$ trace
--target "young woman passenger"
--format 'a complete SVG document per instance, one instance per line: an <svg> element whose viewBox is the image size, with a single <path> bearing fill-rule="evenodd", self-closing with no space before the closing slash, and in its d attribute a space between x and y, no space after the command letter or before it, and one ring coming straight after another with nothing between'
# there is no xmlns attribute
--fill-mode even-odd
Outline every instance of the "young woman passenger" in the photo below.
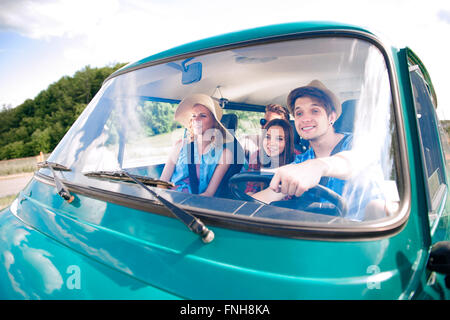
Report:
<svg viewBox="0 0 450 320"><path fill-rule="evenodd" d="M233 141L233 137L228 131L220 122L222 115L222 111L217 102L209 96L202 94L194 94L187 97L181 101L175 113L175 120L182 124L187 129L187 133L185 137L177 141L162 172L160 179L174 183L176 191L191 193L196 193L207 196L214 196L220 183L232 162L232 153L225 145Z"/></svg>
<svg viewBox="0 0 450 320"><path fill-rule="evenodd" d="M289 122L289 110L285 107L281 105L277 104L270 104L265 107L264 117L260 119L261 130L273 119L283 119ZM257 152L261 144L261 134L251 134L246 136L243 140L243 146L245 157L250 162L250 157L253 153Z"/></svg>
<svg viewBox="0 0 450 320"><path fill-rule="evenodd" d="M267 123L264 127L261 140L261 145L259 150L253 152L250 156L248 166L244 167L244 171L249 171L258 172L262 169L273 169L291 163L294 159L293 129L289 122L283 119L275 118ZM252 182L248 182L245 192L251 194L262 190L262 186L260 183Z"/></svg>

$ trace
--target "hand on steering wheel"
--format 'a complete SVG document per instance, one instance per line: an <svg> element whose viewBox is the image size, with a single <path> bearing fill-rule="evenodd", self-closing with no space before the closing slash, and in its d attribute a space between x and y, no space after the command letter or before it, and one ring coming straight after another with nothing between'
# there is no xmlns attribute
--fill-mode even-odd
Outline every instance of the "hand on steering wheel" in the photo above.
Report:
<svg viewBox="0 0 450 320"><path fill-rule="evenodd" d="M306 193L309 199L305 197L294 197L294 199L289 200L275 201L271 203L271 205L321 213L330 214L330 212L336 213L336 215L343 216L347 210L347 204L343 197L327 187L320 185L316 185L308 190ZM232 196L236 199L265 204L264 203L255 199L243 191L243 188L239 188L239 183L254 182L264 182L268 187L274 175L270 173L250 172L246 172L244 173L235 174L229 181L229 186ZM322 198L330 202L331 203L323 203Z"/></svg>

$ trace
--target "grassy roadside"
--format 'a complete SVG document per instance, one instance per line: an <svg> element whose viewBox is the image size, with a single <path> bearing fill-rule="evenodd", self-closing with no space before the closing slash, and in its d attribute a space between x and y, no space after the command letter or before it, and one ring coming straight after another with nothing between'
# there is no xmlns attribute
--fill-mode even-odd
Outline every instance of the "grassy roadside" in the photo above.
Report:
<svg viewBox="0 0 450 320"><path fill-rule="evenodd" d="M26 157L28 158L23 158L7 160L0 160L0 176L5 176L27 172L34 172L36 169L37 157ZM49 154L43 156L46 160L48 158Z"/></svg>
<svg viewBox="0 0 450 320"><path fill-rule="evenodd" d="M37 157L26 157L28 158L23 158L8 160L0 160L0 178L7 176L33 172L37 169L36 165L38 160L37 161ZM9 195L4 197L0 197L0 210L4 209L11 204L11 202L15 199L16 195ZM48 158L49 154L44 155L44 159Z"/></svg>
<svg viewBox="0 0 450 320"><path fill-rule="evenodd" d="M0 210L1 210L9 206L13 201L15 199L17 195L11 195L4 197L0 198Z"/></svg>

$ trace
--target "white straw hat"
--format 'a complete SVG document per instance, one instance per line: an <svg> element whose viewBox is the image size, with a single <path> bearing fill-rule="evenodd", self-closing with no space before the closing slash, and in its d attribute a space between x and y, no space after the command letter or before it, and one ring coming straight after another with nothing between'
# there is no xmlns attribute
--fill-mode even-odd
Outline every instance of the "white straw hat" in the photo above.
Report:
<svg viewBox="0 0 450 320"><path fill-rule="evenodd" d="M207 95L203 94L191 94L183 99L180 103L175 112L174 119L183 125L183 126L188 127L192 116L192 109L195 105L199 104L205 107L210 111L217 122L223 129L226 134L226 137L223 137L225 143L233 140L233 137L229 131L223 125L220 120L222 119L223 112L217 101L211 97Z"/></svg>

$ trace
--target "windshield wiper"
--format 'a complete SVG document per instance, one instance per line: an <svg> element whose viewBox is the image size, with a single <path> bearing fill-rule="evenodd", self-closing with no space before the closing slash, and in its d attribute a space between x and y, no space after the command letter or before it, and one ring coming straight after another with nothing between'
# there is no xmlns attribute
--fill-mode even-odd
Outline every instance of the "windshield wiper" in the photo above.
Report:
<svg viewBox="0 0 450 320"><path fill-rule="evenodd" d="M85 175L91 177L108 178L123 181L132 181L139 185L156 198L176 217L181 221L193 232L199 235L204 243L210 243L214 238L214 233L205 226L203 222L199 219L180 208L153 190L149 189L145 184L156 186L173 187L172 183L161 180L151 178L137 175L130 174L124 170L119 170L117 171L102 171L85 173Z"/></svg>
<svg viewBox="0 0 450 320"><path fill-rule="evenodd" d="M167 188L174 187L173 183L160 180L145 176L133 175L133 179L123 171L97 171L93 172L88 172L83 174L86 176L91 177L104 178L108 179L115 180L130 182L135 182L134 178L138 180L145 185L149 185L158 187Z"/></svg>
<svg viewBox="0 0 450 320"><path fill-rule="evenodd" d="M59 195L65 200L69 203L70 203L74 200L74 196L70 194L70 193L67 188L64 184L58 177L55 172L55 170L60 171L71 171L71 169L57 163L45 161L41 162L38 162L37 165L38 168L49 168L52 173L57 191L58 195Z"/></svg>

